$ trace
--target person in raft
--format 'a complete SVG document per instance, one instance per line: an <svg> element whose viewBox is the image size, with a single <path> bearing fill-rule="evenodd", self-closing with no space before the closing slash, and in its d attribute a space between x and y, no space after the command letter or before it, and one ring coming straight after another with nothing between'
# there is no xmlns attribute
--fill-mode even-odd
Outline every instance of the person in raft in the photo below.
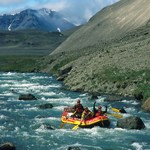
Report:
<svg viewBox="0 0 150 150"><path fill-rule="evenodd" d="M72 117L81 118L82 112L84 111L84 107L83 106L80 102L80 100L77 100L77 102L73 107L73 108L75 111L72 116Z"/></svg>
<svg viewBox="0 0 150 150"><path fill-rule="evenodd" d="M107 112L107 106L104 107L106 107L105 111L102 111L102 107L100 106L99 105L97 110L95 107L96 102L95 100L93 107L93 113L94 113L93 117L101 116Z"/></svg>
<svg viewBox="0 0 150 150"><path fill-rule="evenodd" d="M85 121L93 117L93 112L92 112L87 108L89 107L85 107L83 113L82 112L81 122L81 124L83 120L84 122L85 124Z"/></svg>

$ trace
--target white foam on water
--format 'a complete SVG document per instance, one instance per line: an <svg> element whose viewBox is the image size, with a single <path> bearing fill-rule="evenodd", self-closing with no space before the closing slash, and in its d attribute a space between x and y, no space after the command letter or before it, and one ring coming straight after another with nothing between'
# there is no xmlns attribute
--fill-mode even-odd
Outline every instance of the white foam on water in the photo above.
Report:
<svg viewBox="0 0 150 150"><path fill-rule="evenodd" d="M47 133L48 132L47 128L46 130L45 127L46 126L42 125L37 129L35 131L39 133L40 132L41 132L44 133L42 132Z"/></svg>
<svg viewBox="0 0 150 150"><path fill-rule="evenodd" d="M8 112L13 112L13 110L9 108L5 108L0 110Z"/></svg>
<svg viewBox="0 0 150 150"><path fill-rule="evenodd" d="M85 94L80 94L81 98L82 97L88 96L88 93L83 93Z"/></svg>
<svg viewBox="0 0 150 150"><path fill-rule="evenodd" d="M19 132L20 128L19 127L15 127L15 132Z"/></svg>
<svg viewBox="0 0 150 150"><path fill-rule="evenodd" d="M13 96L14 94L9 92L5 92L2 94L0 94L0 96Z"/></svg>
<svg viewBox="0 0 150 150"><path fill-rule="evenodd" d="M10 87L11 85L6 83L1 85L0 86L2 88Z"/></svg>
<svg viewBox="0 0 150 150"><path fill-rule="evenodd" d="M127 110L126 111L131 114L132 113L136 111L137 110L133 107L129 107L125 109Z"/></svg>
<svg viewBox="0 0 150 150"><path fill-rule="evenodd" d="M1 101L0 100L0 104L6 104L5 100ZM1 98L1 100L2 100L2 99Z"/></svg>
<svg viewBox="0 0 150 150"><path fill-rule="evenodd" d="M133 144L132 142L132 146L137 150L144 150L142 145L139 143L138 142L134 142Z"/></svg>
<svg viewBox="0 0 150 150"><path fill-rule="evenodd" d="M12 79L8 80L9 79L5 80L1 80L0 82L1 84L6 83L10 83L12 84L17 81L15 80L10 80Z"/></svg>
<svg viewBox="0 0 150 150"><path fill-rule="evenodd" d="M68 107L66 106L57 106L56 105L55 110L58 110L63 111L65 107Z"/></svg>
<svg viewBox="0 0 150 150"><path fill-rule="evenodd" d="M45 118L35 118L36 121L41 121L41 123L44 119L45 120L58 121L60 121L60 118L52 117L49 117Z"/></svg>
<svg viewBox="0 0 150 150"><path fill-rule="evenodd" d="M0 120L4 120L8 118L8 117L4 115L0 115Z"/></svg>
<svg viewBox="0 0 150 150"><path fill-rule="evenodd" d="M123 131L124 132L128 130L126 129L116 127L115 129L114 127L114 130L119 131Z"/></svg>
<svg viewBox="0 0 150 150"><path fill-rule="evenodd" d="M65 103L67 107L68 103L71 107L72 106L75 104L74 100L68 97L66 97L62 98L52 99L48 98L46 101L53 102L57 102L57 103L65 105Z"/></svg>
<svg viewBox="0 0 150 150"><path fill-rule="evenodd" d="M4 126L0 126L0 131L2 131L6 129L6 127Z"/></svg>
<svg viewBox="0 0 150 150"><path fill-rule="evenodd" d="M27 83L22 83L24 84L20 83L21 84L17 83L13 85L13 87L17 87L18 88L23 87L32 88L30 87L34 88L38 88L39 86L38 82L37 84Z"/></svg>
<svg viewBox="0 0 150 150"><path fill-rule="evenodd" d="M41 93L40 94L40 95L51 96L53 96L57 94L53 92L43 92Z"/></svg>
<svg viewBox="0 0 150 150"><path fill-rule="evenodd" d="M16 75L18 73L9 72L8 73L4 73L1 75L8 76Z"/></svg>
<svg viewBox="0 0 150 150"><path fill-rule="evenodd" d="M132 105L138 105L140 103L136 101L134 101L133 100Z"/></svg>
<svg viewBox="0 0 150 150"><path fill-rule="evenodd" d="M31 111L38 111L40 110L36 107L32 107L30 108L24 108L24 110Z"/></svg>
<svg viewBox="0 0 150 150"><path fill-rule="evenodd" d="M53 117L49 117L44 119L56 121L60 121L60 118Z"/></svg>
<svg viewBox="0 0 150 150"><path fill-rule="evenodd" d="M31 135L27 132L22 132L23 137L29 137Z"/></svg>
<svg viewBox="0 0 150 150"><path fill-rule="evenodd" d="M39 79L52 79L52 77L46 76L32 76L30 79L34 80Z"/></svg>
<svg viewBox="0 0 150 150"><path fill-rule="evenodd" d="M147 120L143 120L143 121L145 125L146 129L150 129L150 124L149 120L145 121Z"/></svg>

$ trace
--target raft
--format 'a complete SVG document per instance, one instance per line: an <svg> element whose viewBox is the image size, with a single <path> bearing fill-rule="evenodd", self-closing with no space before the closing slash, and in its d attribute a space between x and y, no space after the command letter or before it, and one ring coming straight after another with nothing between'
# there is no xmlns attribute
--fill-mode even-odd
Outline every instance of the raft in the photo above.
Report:
<svg viewBox="0 0 150 150"><path fill-rule="evenodd" d="M100 116L92 117L84 121L83 121L79 118L71 117L71 115L72 115L74 111L69 108L64 108L64 110L61 117L61 121L64 123L72 124L75 125L79 125L79 127L84 128L91 128L96 126L105 127L109 127L110 123L110 122L107 116L104 115Z"/></svg>

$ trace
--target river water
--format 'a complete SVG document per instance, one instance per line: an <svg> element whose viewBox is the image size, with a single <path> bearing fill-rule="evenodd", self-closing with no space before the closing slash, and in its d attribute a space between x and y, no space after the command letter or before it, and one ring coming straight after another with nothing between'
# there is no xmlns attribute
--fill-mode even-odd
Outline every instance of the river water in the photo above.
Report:
<svg viewBox="0 0 150 150"><path fill-rule="evenodd" d="M74 147L78 147L83 150L150 150L150 114L142 112L139 108L139 103L134 100L129 101L124 99L122 102L113 102L109 103L104 101L104 97L100 97L97 101L97 105L100 104L103 106L107 105L111 105L113 107L125 107L127 114L123 115L126 117L132 115L139 116L143 121L146 126L146 128L142 130L129 130L118 128L116 126L117 118L110 117L111 125L109 129L105 128L95 127L91 129L81 129L79 128L75 131L71 130L72 126L66 124L61 130L60 127L61 122L60 118L64 107L74 105L77 99L81 99L82 104L92 109L93 101L88 101L88 95L83 93L74 92L68 91L64 89L62 83L55 80L55 78L46 74L34 73L5 73L1 72L0 75L0 143L11 142L15 145L17 150L66 150L70 146ZM37 97L38 101L19 101L18 99L19 95L24 93L31 93ZM47 103L51 103L54 107L51 109L39 109L38 106ZM49 130L45 128L45 125L50 125L56 128L55 130Z"/></svg>

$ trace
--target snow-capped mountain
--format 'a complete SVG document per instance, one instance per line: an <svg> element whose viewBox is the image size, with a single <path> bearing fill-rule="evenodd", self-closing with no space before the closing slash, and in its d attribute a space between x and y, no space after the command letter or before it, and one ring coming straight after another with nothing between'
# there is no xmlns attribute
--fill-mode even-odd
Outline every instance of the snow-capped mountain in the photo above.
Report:
<svg viewBox="0 0 150 150"><path fill-rule="evenodd" d="M38 10L28 9L24 10L19 13L10 15L1 15L0 18L0 30L7 30L11 31L14 30L31 29L38 29L53 32L53 31L57 31L60 32L74 27L75 25L66 20L63 16L55 11L50 10L50 9L43 8Z"/></svg>

